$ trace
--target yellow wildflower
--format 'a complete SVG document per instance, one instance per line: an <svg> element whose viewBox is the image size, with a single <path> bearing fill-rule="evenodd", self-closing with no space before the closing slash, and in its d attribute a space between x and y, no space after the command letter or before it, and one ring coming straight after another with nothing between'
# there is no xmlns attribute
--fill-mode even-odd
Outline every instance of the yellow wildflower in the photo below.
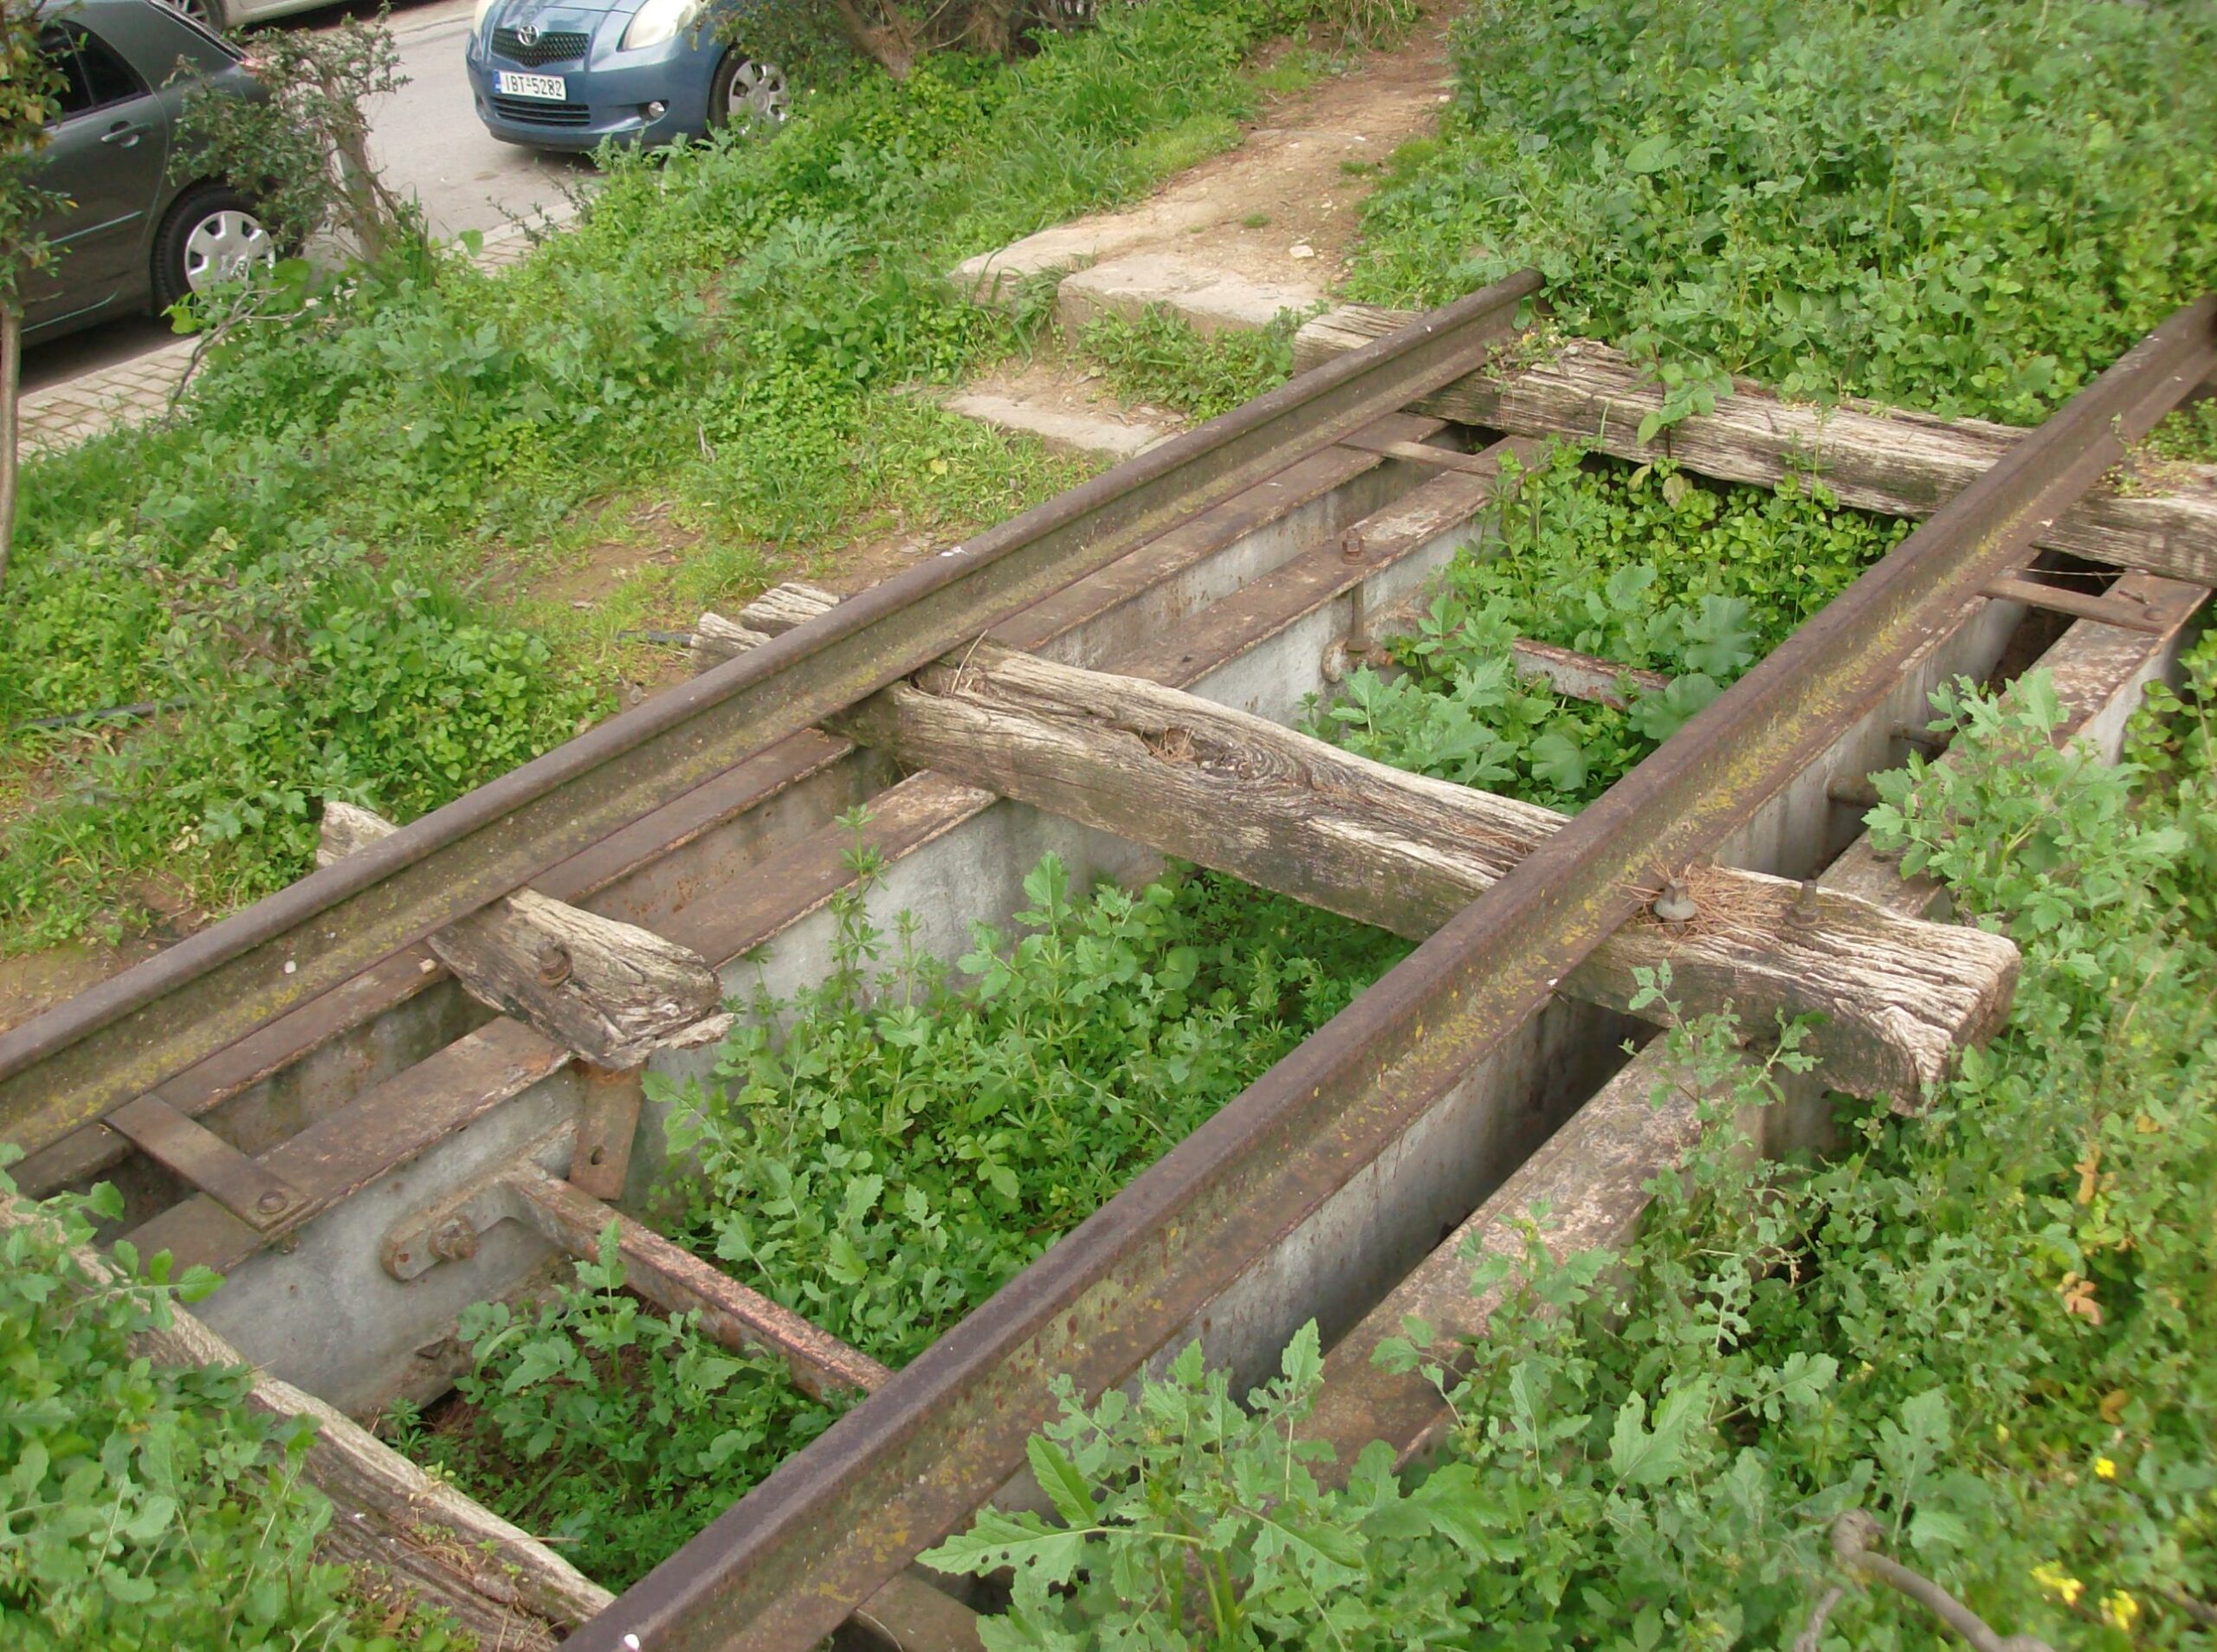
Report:
<svg viewBox="0 0 2217 1652"><path fill-rule="evenodd" d="M2084 1591L2084 1583L2062 1571L2060 1567L2052 1563L2042 1563L2033 1569L2032 1578L2045 1591L2060 1599L2066 1607L2074 1606Z"/></svg>
<svg viewBox="0 0 2217 1652"><path fill-rule="evenodd" d="M1994 1426L1994 1432L1997 1442L2005 1443L2010 1439L2010 1431L2007 1425L1997 1423Z"/></svg>
<svg viewBox="0 0 2217 1652"><path fill-rule="evenodd" d="M2098 1478L2104 1481L2115 1481L2117 1470L2115 1462L2104 1455L2097 1458L2094 1466L2094 1472Z"/></svg>
<svg viewBox="0 0 2217 1652"><path fill-rule="evenodd" d="M2120 1631L2129 1631L2140 1614L2141 1608L2136 1599L2128 1592L2118 1591L2111 1593L2103 1601L2100 1610L2104 1620Z"/></svg>

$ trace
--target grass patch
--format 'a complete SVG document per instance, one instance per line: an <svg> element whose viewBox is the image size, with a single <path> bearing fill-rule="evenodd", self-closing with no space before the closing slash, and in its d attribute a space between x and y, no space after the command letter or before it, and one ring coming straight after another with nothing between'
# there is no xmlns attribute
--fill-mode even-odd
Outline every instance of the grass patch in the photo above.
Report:
<svg viewBox="0 0 2217 1652"><path fill-rule="evenodd" d="M1080 354L1097 365L1121 401L1167 407L1200 421L1215 417L1284 382L1292 374L1294 336L1304 317L1283 311L1266 329L1203 333L1167 307L1149 305L1135 322L1106 311L1087 325L1080 338Z"/></svg>
<svg viewBox="0 0 2217 1652"><path fill-rule="evenodd" d="M2179 305L2217 285L2217 11L2207 4L2051 6L2038 0L1922 0L1871 7L1761 0L1649 0L1597 8L1575 0L1485 0L1457 29L1458 101L1438 146L1420 166L1402 164L1370 207L1354 295L1384 302L1434 304L1529 264L1545 272L1550 305L1570 331L1612 341L1664 367L1686 406L1742 372L1797 397L1863 396L1943 413L2034 423Z"/></svg>
<svg viewBox="0 0 2217 1652"><path fill-rule="evenodd" d="M351 276L290 321L262 326L219 354L173 426L121 433L30 466L16 563L0 612L16 643L0 660L0 764L46 771L0 839L0 948L131 930L146 917L134 887L156 866L211 911L262 895L304 872L319 801L339 796L405 820L553 744L614 705L619 678L659 667L615 634L645 620L669 626L847 545L904 535L958 535L1053 493L1078 473L1035 444L968 429L910 389L953 378L1015 342L1008 319L953 298L941 276L960 257L1145 188L1237 135L1244 55L1310 15L1291 0L1167 0L1103 9L1102 23L1006 67L941 55L901 86L868 74L811 100L770 141L727 137L663 158L616 155L583 224L495 277L445 256ZM590 522L643 500L665 511L672 552L625 585L617 626L559 600L533 602L591 552ZM22 731L29 719L139 701L184 703L120 740Z"/></svg>
<svg viewBox="0 0 2217 1652"><path fill-rule="evenodd" d="M1389 677L1361 667L1315 719L1315 729L1366 757L1573 812L1589 803L1900 540L1909 525L1840 507L1820 489L1705 486L1664 466L1634 468L1609 460L1583 463L1577 449L1559 444L1542 465L1509 479L1483 519L1486 536L1444 570L1418 631L1392 644L1403 673ZM1521 636L1671 678L1664 690L1619 681L1625 709L1567 697L1515 674L1509 648Z"/></svg>

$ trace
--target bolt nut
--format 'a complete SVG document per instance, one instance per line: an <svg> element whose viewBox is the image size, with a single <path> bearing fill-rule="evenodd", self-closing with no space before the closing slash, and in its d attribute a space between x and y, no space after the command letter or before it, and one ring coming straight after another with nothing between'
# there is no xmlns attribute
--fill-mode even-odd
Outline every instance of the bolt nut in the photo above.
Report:
<svg viewBox="0 0 2217 1652"><path fill-rule="evenodd" d="M1813 927L1820 921L1821 911L1818 886L1813 882L1805 881L1800 885L1794 899L1787 913L1787 922L1800 927Z"/></svg>
<svg viewBox="0 0 2217 1652"><path fill-rule="evenodd" d="M535 958L537 978L541 984L549 987L559 986L569 978L572 971L572 961L566 949L556 943L548 940L540 947Z"/></svg>
<svg viewBox="0 0 2217 1652"><path fill-rule="evenodd" d="M275 1215L284 1209L288 1202L285 1194L278 1190L273 1189L262 1193L257 1201L257 1210L263 1215Z"/></svg>
<svg viewBox="0 0 2217 1652"><path fill-rule="evenodd" d="M479 1236L475 1228L461 1217L449 1217L437 1227L429 1237L429 1249L433 1255L445 1262L462 1262L473 1258L478 1251Z"/></svg>
<svg viewBox="0 0 2217 1652"><path fill-rule="evenodd" d="M1360 527L1350 527L1343 532L1340 543L1341 555L1343 561L1351 564L1361 563L1367 558L1367 551L1365 537Z"/></svg>

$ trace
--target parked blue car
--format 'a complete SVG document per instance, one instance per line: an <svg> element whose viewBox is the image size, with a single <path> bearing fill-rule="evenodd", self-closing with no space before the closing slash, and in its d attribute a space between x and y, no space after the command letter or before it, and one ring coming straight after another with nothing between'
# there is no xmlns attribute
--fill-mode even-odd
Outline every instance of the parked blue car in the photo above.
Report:
<svg viewBox="0 0 2217 1652"><path fill-rule="evenodd" d="M466 55L477 114L494 138L540 149L587 151L606 139L656 145L737 120L783 119L790 102L784 75L721 38L719 15L698 0L479 0Z"/></svg>

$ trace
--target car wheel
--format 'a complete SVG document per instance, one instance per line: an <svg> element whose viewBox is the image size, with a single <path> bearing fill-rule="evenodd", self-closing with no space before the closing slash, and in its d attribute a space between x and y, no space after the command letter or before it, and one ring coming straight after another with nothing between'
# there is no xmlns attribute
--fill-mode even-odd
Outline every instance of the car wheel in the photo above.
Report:
<svg viewBox="0 0 2217 1652"><path fill-rule="evenodd" d="M777 66L756 61L735 51L727 53L719 65L710 97L709 117L712 126L721 126L731 123L782 122L790 113L791 95L785 75Z"/></svg>
<svg viewBox="0 0 2217 1652"><path fill-rule="evenodd" d="M157 309L165 309L189 294L200 293L218 283L240 280L256 268L273 265L278 254L275 241L247 197L226 185L202 184L184 191L173 205L156 240L152 273Z"/></svg>
<svg viewBox="0 0 2217 1652"><path fill-rule="evenodd" d="M223 0L169 0L171 3L212 32L220 35L225 33L229 26L228 9Z"/></svg>

